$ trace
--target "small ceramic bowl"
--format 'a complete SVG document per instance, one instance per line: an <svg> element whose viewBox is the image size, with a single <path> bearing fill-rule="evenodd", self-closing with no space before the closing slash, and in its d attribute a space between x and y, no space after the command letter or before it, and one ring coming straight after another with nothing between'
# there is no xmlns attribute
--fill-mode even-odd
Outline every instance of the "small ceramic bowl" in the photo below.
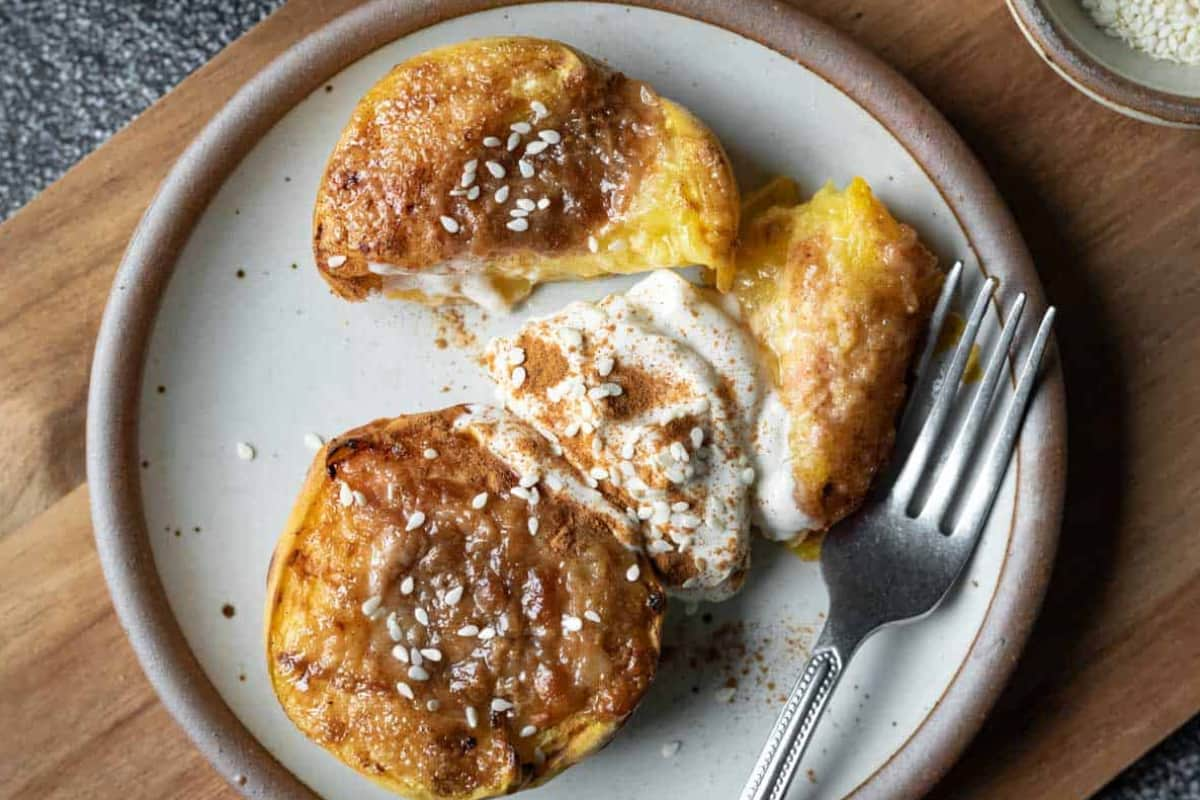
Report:
<svg viewBox="0 0 1200 800"><path fill-rule="evenodd" d="M1094 21L1078 0L1006 0L1013 17L1036 52L1065 80L1095 101L1130 117L1155 124L1188 128L1200 128L1200 65L1188 65L1157 59L1104 32Z"/></svg>

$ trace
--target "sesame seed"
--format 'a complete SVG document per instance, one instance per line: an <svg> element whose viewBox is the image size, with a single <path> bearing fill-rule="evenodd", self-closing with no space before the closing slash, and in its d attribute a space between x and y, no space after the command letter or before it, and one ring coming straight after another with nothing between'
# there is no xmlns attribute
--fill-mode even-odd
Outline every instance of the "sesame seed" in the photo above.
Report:
<svg viewBox="0 0 1200 800"><path fill-rule="evenodd" d="M524 209L517 208L509 211L510 216L514 218L523 218L528 216L530 212Z"/></svg>
<svg viewBox="0 0 1200 800"><path fill-rule="evenodd" d="M402 681L396 683L396 689L398 693L409 700L415 700L415 695L410 685Z"/></svg>
<svg viewBox="0 0 1200 800"><path fill-rule="evenodd" d="M550 199L546 197L543 197L538 200L536 205L539 210L544 210L549 207L551 203Z"/></svg>
<svg viewBox="0 0 1200 800"><path fill-rule="evenodd" d="M600 615L594 610L589 609L584 612L584 618L594 623L599 624L602 622Z"/></svg>
<svg viewBox="0 0 1200 800"><path fill-rule="evenodd" d="M620 239L610 242L607 249L611 252L615 252L619 251L624 250L625 246L624 240L618 240Z"/></svg>
<svg viewBox="0 0 1200 800"><path fill-rule="evenodd" d="M582 421L580 425L580 430L583 434L588 435L592 434L595 429L591 422L586 421Z"/></svg>
<svg viewBox="0 0 1200 800"><path fill-rule="evenodd" d="M549 145L546 141L536 140L529 143L524 150L526 156L535 155L539 154L547 149Z"/></svg>
<svg viewBox="0 0 1200 800"><path fill-rule="evenodd" d="M626 572L626 579L630 582L636 582L640 576L640 567L636 564L632 564Z"/></svg>
<svg viewBox="0 0 1200 800"><path fill-rule="evenodd" d="M640 88L640 98L644 104L651 105L655 104L653 95L648 87L643 84Z"/></svg>
<svg viewBox="0 0 1200 800"><path fill-rule="evenodd" d="M473 173L477 172L478 163L478 159L471 159L464 164L463 170L464 174Z"/></svg>
<svg viewBox="0 0 1200 800"><path fill-rule="evenodd" d="M510 494L524 500L528 501L530 497L529 490L522 486L518 485L510 488Z"/></svg>
<svg viewBox="0 0 1200 800"><path fill-rule="evenodd" d="M467 196L468 192L460 188L455 188L450 190L448 194L453 197Z"/></svg>
<svg viewBox="0 0 1200 800"><path fill-rule="evenodd" d="M688 454L680 442L675 441L670 444L669 452L677 461L686 461L688 457Z"/></svg>
<svg viewBox="0 0 1200 800"><path fill-rule="evenodd" d="M529 490L529 496L528 501L530 505L537 505L540 499L540 493L536 487L531 487Z"/></svg>
<svg viewBox="0 0 1200 800"><path fill-rule="evenodd" d="M421 682L427 681L430 676L429 672L423 667L418 665L411 665L408 670L408 677L413 680Z"/></svg>
<svg viewBox="0 0 1200 800"><path fill-rule="evenodd" d="M509 351L508 358L508 362L512 365L520 365L524 363L526 359L526 351L522 348L518 347L514 347Z"/></svg>
<svg viewBox="0 0 1200 800"><path fill-rule="evenodd" d="M625 443L622 447L620 454L622 458L628 460L633 458L635 454L635 446L631 443Z"/></svg>
<svg viewBox="0 0 1200 800"><path fill-rule="evenodd" d="M602 467L593 467L589 472L590 476L598 480L606 480L609 476L608 470Z"/></svg>
<svg viewBox="0 0 1200 800"><path fill-rule="evenodd" d="M607 392L602 385L590 388L587 393L588 397L594 400L601 400L607 397Z"/></svg>
<svg viewBox="0 0 1200 800"><path fill-rule="evenodd" d="M478 185L474 185L467 191L466 196L469 200L477 200L481 193L481 189Z"/></svg>
<svg viewBox="0 0 1200 800"><path fill-rule="evenodd" d="M743 469L739 476L742 483L748 486L749 485L753 484L756 476L753 468L748 467Z"/></svg>
<svg viewBox="0 0 1200 800"><path fill-rule="evenodd" d="M535 472L521 476L518 483L522 488L530 488L536 485L540 479L540 475Z"/></svg>
<svg viewBox="0 0 1200 800"><path fill-rule="evenodd" d="M361 610L364 616L372 616L381 606L382 602L382 597L376 593L362 603Z"/></svg>
<svg viewBox="0 0 1200 800"><path fill-rule="evenodd" d="M446 605L453 606L457 605L461 600L465 589L461 586L455 586L446 592L443 600Z"/></svg>
<svg viewBox="0 0 1200 800"><path fill-rule="evenodd" d="M609 356L603 356L596 359L595 366L597 374L602 377L608 377L612 372L615 365L615 360Z"/></svg>
<svg viewBox="0 0 1200 800"><path fill-rule="evenodd" d="M493 711L498 712L505 712L510 710L514 707L513 703L505 699L496 697L492 699L490 706Z"/></svg>
<svg viewBox="0 0 1200 800"><path fill-rule="evenodd" d="M386 489L386 498L388 503L393 503L395 500L395 484L389 483Z"/></svg>
<svg viewBox="0 0 1200 800"><path fill-rule="evenodd" d="M424 648L419 651L423 657L434 662L440 662L443 658L441 651L435 648Z"/></svg>
<svg viewBox="0 0 1200 800"><path fill-rule="evenodd" d="M521 218L510 220L506 225L507 228L516 232L522 232L527 230L529 226L528 220Z"/></svg>
<svg viewBox="0 0 1200 800"><path fill-rule="evenodd" d="M435 460L438 456L438 451L432 448L426 448L423 452L423 457L428 460Z"/></svg>
<svg viewBox="0 0 1200 800"><path fill-rule="evenodd" d="M528 528L530 535L536 535L538 531L539 526L539 522L538 518L534 517L530 517L527 522Z"/></svg>
<svg viewBox="0 0 1200 800"><path fill-rule="evenodd" d="M389 613L386 619L386 624L390 638L394 641L399 641L403 638L404 632L397 619L396 612Z"/></svg>
<svg viewBox="0 0 1200 800"><path fill-rule="evenodd" d="M410 651L410 663L416 666L422 666L423 658L419 649L413 646Z"/></svg>
<svg viewBox="0 0 1200 800"><path fill-rule="evenodd" d="M474 509L478 510L484 508L488 499L488 492L481 492L472 499L471 504Z"/></svg>
<svg viewBox="0 0 1200 800"><path fill-rule="evenodd" d="M578 347L582 345L583 341L583 334L577 329L569 327L564 327L559 329L559 336L566 345L570 347Z"/></svg>
<svg viewBox="0 0 1200 800"><path fill-rule="evenodd" d="M254 460L256 452L253 446L245 442L236 442L236 452L239 459L246 461Z"/></svg>
<svg viewBox="0 0 1200 800"><path fill-rule="evenodd" d="M679 516L677 523L680 527L691 529L697 528L701 525L702 521L699 517L689 514L684 514Z"/></svg>
<svg viewBox="0 0 1200 800"><path fill-rule="evenodd" d="M519 735L522 738L527 738L532 736L536 734L538 730L536 726L532 725L526 725L520 730Z"/></svg>
<svg viewBox="0 0 1200 800"><path fill-rule="evenodd" d="M352 493L354 502L360 506L365 506L367 501L365 494L355 489Z"/></svg>
<svg viewBox="0 0 1200 800"><path fill-rule="evenodd" d="M551 145L559 143L562 137L556 130L550 129L538 131L538 135L541 140Z"/></svg>
<svg viewBox="0 0 1200 800"><path fill-rule="evenodd" d="M686 502L680 501L672 504L670 507L673 512L685 512L689 510L690 504Z"/></svg>
<svg viewBox="0 0 1200 800"><path fill-rule="evenodd" d="M563 435L570 439L574 437L580 432L581 423L577 421L570 422L563 431Z"/></svg>
<svg viewBox="0 0 1200 800"><path fill-rule="evenodd" d="M520 174L525 178L532 178L534 174L534 167L526 160L523 158L518 161L518 166Z"/></svg>
<svg viewBox="0 0 1200 800"><path fill-rule="evenodd" d="M503 178L506 174L506 169L496 161L488 160L485 165L492 176L496 178Z"/></svg>
<svg viewBox="0 0 1200 800"><path fill-rule="evenodd" d="M490 640L496 636L496 632L494 628L489 626L482 629L478 632L478 639L485 641Z"/></svg>
<svg viewBox="0 0 1200 800"><path fill-rule="evenodd" d="M457 635L464 637L473 637L479 635L479 628L474 625L466 625L457 630Z"/></svg>
<svg viewBox="0 0 1200 800"><path fill-rule="evenodd" d="M461 176L460 183L461 187L466 188L471 186L475 181L477 176L475 172L468 172L470 173L465 173Z"/></svg>
<svg viewBox="0 0 1200 800"><path fill-rule="evenodd" d="M524 121L520 121L510 125L510 130L511 130L520 134L527 134L531 132L532 128L530 124Z"/></svg>
<svg viewBox="0 0 1200 800"><path fill-rule="evenodd" d="M670 519L670 508L665 501L656 501L654 504L654 513L651 521L655 524L664 524Z"/></svg>
<svg viewBox="0 0 1200 800"><path fill-rule="evenodd" d="M528 198L518 198L515 202L518 208L528 211L533 211L536 207L535 202Z"/></svg>
<svg viewBox="0 0 1200 800"><path fill-rule="evenodd" d="M591 446L592 455L598 458L601 454L602 450L602 443L601 438L597 437L593 439Z"/></svg>
<svg viewBox="0 0 1200 800"><path fill-rule="evenodd" d="M483 145L487 147L498 147L502 144L501 140L497 137L493 136L486 136L482 141Z"/></svg>
<svg viewBox="0 0 1200 800"><path fill-rule="evenodd" d="M619 384L612 382L601 384L601 388L603 388L608 396L621 396L623 393L623 387Z"/></svg>
<svg viewBox="0 0 1200 800"><path fill-rule="evenodd" d="M423 626L428 627L430 623L428 614L424 608L417 606L414 611L414 616L419 624Z"/></svg>
<svg viewBox="0 0 1200 800"><path fill-rule="evenodd" d="M514 387L520 387L525 381L528 373L524 367L518 366L511 372L511 380Z"/></svg>
<svg viewBox="0 0 1200 800"><path fill-rule="evenodd" d="M506 202L509 196L510 190L509 185L503 185L494 193L494 198L497 203L502 203Z"/></svg>
<svg viewBox="0 0 1200 800"><path fill-rule="evenodd" d="M440 706L440 702L436 699L431 699L426 702L426 706L427 710L431 712L435 712L439 710Z"/></svg>
<svg viewBox="0 0 1200 800"><path fill-rule="evenodd" d="M304 435L304 443L309 449L318 450L324 445L324 441L320 435L311 432Z"/></svg>
<svg viewBox="0 0 1200 800"><path fill-rule="evenodd" d="M563 481L556 475L552 474L546 477L545 482L550 489L554 491L560 491L563 487Z"/></svg>
<svg viewBox="0 0 1200 800"><path fill-rule="evenodd" d="M637 515L638 519L643 521L648 520L653 516L653 509L649 506L639 506L637 510Z"/></svg>
<svg viewBox="0 0 1200 800"><path fill-rule="evenodd" d="M405 577L402 582L400 587L402 595L407 595L411 594L414 588L414 579L411 575Z"/></svg>
<svg viewBox="0 0 1200 800"><path fill-rule="evenodd" d="M540 117L544 117L548 115L548 111L545 105L539 101L535 100L531 102L530 106L536 116Z"/></svg>
<svg viewBox="0 0 1200 800"><path fill-rule="evenodd" d="M420 511L417 511L410 515L407 521L405 530L410 531L414 530L424 524L426 517L424 513Z"/></svg>
<svg viewBox="0 0 1200 800"><path fill-rule="evenodd" d="M506 149L510 152L516 149L521 140L520 133L514 132L509 135L507 140Z"/></svg>
<svg viewBox="0 0 1200 800"><path fill-rule="evenodd" d="M565 630L571 632L576 632L581 630L583 626L582 620L578 617L571 615L564 615L562 618L562 625Z"/></svg>
<svg viewBox="0 0 1200 800"><path fill-rule="evenodd" d="M332 269L338 268L344 265L347 260L347 256L338 254L330 257L327 261L327 266Z"/></svg>
<svg viewBox="0 0 1200 800"><path fill-rule="evenodd" d="M587 244L588 250L592 253L597 253L599 249L599 245L597 239L593 236L589 236L587 240Z"/></svg>
<svg viewBox="0 0 1200 800"><path fill-rule="evenodd" d="M467 723L470 728L475 728L478 724L478 713L474 707L468 706L465 710L465 716Z"/></svg>
<svg viewBox="0 0 1200 800"><path fill-rule="evenodd" d="M354 501L354 494L348 485L343 482L339 483L339 503L343 506L350 506Z"/></svg>
<svg viewBox="0 0 1200 800"><path fill-rule="evenodd" d="M661 750L661 754L663 758L668 759L673 758L679 751L681 747L681 742L676 740L677 741L671 741L663 744Z"/></svg>
<svg viewBox="0 0 1200 800"><path fill-rule="evenodd" d="M671 483L682 484L687 480L683 470L676 466L674 466L666 470L666 476Z"/></svg>
<svg viewBox="0 0 1200 800"><path fill-rule="evenodd" d="M704 431L698 427L693 427L690 432L690 437L693 448L699 448L702 446L704 439Z"/></svg>
<svg viewBox="0 0 1200 800"><path fill-rule="evenodd" d="M737 690L733 687L722 687L714 692L714 699L720 703L731 703L735 696Z"/></svg>
<svg viewBox="0 0 1200 800"><path fill-rule="evenodd" d="M439 219L442 226L446 231L452 234L459 232L460 228L459 223L454 218L443 215Z"/></svg>

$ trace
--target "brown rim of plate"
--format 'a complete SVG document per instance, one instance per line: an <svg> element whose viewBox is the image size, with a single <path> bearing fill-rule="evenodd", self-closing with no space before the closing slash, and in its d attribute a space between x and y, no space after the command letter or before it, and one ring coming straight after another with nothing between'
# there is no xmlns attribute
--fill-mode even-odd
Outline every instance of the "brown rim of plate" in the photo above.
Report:
<svg viewBox="0 0 1200 800"><path fill-rule="evenodd" d="M1006 4L1025 37L1047 63L1072 85L1106 104L1128 112L1135 112L1135 116L1175 126L1200 127L1200 99L1155 89L1120 75L1085 51L1048 16L1038 0L1006 0Z"/></svg>
<svg viewBox="0 0 1200 800"><path fill-rule="evenodd" d="M97 548L116 610L144 670L165 705L217 771L248 798L310 798L317 797L258 742L222 700L190 650L170 609L153 560L143 514L137 458L137 414L146 350L158 307L182 246L211 197L245 154L287 111L343 68L390 41L443 20L512 3L489 0L446 0L440 3L376 0L347 13L295 44L258 73L216 114L168 173L131 239L108 298L95 351L88 405L87 464ZM977 731L1008 678L1040 608L1057 545L1065 485L1066 451L1065 391L1057 356L1050 356L1037 399L1027 415L1024 442L1039 441L1035 453L1025 444L1018 453L1017 496L1006 554L990 606L956 676L917 730L887 762L851 793L857 799L920 797L947 771ZM664 11L716 25L781 53L834 85L868 111L914 157L952 210L981 265L1029 293L1029 313L1040 315L1046 306L1041 286L1016 224L984 170L943 117L910 84L870 52L828 26L791 7L767 2L728 3L723 0L631 0L628 4Z"/></svg>

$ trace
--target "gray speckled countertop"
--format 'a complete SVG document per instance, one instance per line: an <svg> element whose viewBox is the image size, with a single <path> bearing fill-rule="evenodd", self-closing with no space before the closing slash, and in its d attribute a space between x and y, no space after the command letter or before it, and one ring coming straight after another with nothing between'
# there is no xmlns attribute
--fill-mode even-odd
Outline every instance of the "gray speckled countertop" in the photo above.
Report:
<svg viewBox="0 0 1200 800"><path fill-rule="evenodd" d="M22 0L0 0L0 220L5 219L71 166L218 51L281 4L281 0ZM1200 800L1200 720L1198 716L1098 794L1105 800Z"/></svg>

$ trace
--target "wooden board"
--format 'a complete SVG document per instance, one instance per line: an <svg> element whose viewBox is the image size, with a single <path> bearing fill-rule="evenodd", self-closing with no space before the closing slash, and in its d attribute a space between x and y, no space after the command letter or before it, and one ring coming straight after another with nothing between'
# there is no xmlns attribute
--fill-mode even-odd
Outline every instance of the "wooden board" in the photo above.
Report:
<svg viewBox="0 0 1200 800"><path fill-rule="evenodd" d="M1098 107L1057 79L1026 45L1001 3L946 0L901 5L882 0L811 0L804 7L872 48L907 75L950 119L985 163L1016 215L1060 314L1059 339L1070 399L1070 473L1063 544L1045 611L1012 685L982 733L936 794L949 798L1071 798L1087 796L1200 708L1200 449L1190 447L1200 416L1200 133L1148 127ZM193 135L242 83L286 47L353 4L349 1L296 0L266 20L175 89L0 228L0 274L4 288L0 330L0 435L13 465L0 481L0 797L233 797L162 709L132 656L108 601L91 538L83 479L84 403L92 344L111 277L134 226L165 172Z"/></svg>

